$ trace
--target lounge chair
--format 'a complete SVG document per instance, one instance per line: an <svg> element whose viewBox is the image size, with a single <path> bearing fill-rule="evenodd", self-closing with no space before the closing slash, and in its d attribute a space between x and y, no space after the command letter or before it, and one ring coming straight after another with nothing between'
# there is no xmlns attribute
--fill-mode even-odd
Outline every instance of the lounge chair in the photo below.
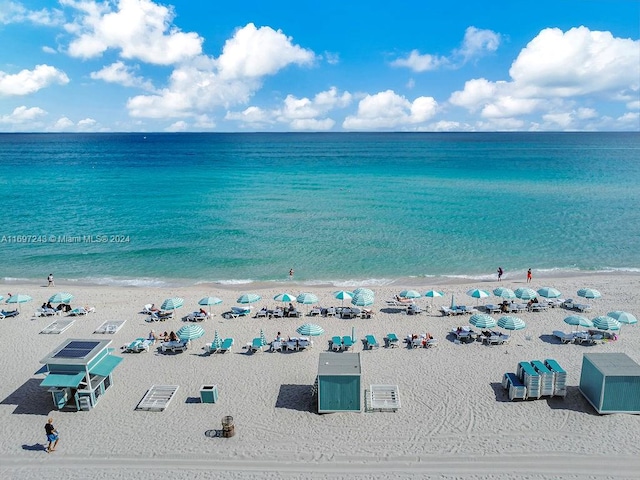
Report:
<svg viewBox="0 0 640 480"><path fill-rule="evenodd" d="M61 313L61 311L50 308L39 308L34 312L34 316L37 317L47 317L56 315Z"/></svg>
<svg viewBox="0 0 640 480"><path fill-rule="evenodd" d="M268 312L266 308L264 308L260 310L255 313L254 318L265 318L269 316Z"/></svg>
<svg viewBox="0 0 640 480"><path fill-rule="evenodd" d="M141 309L141 313L145 314L149 314L153 313L152 309L153 305L151 304L146 304L145 306L144 304L142 311Z"/></svg>
<svg viewBox="0 0 640 480"><path fill-rule="evenodd" d="M368 350L379 347L379 343L378 342L373 335L366 335L364 339L362 340L363 344L363 349Z"/></svg>
<svg viewBox="0 0 640 480"><path fill-rule="evenodd" d="M484 306L485 310L488 314L498 314L502 311L500 305L490 304L488 304Z"/></svg>
<svg viewBox="0 0 640 480"><path fill-rule="evenodd" d="M441 306L439 310L442 314L444 316L448 316L457 315L462 313L462 311L457 309L452 309L445 306Z"/></svg>
<svg viewBox="0 0 640 480"><path fill-rule="evenodd" d="M405 301L397 300L398 299L393 299L391 300L387 300L386 303L387 307L394 308L398 308L405 309L412 305L416 305L412 299L409 299Z"/></svg>
<svg viewBox="0 0 640 480"><path fill-rule="evenodd" d="M282 340L275 340L271 342L270 347L270 351L275 352L275 351L282 352L283 348L283 344Z"/></svg>
<svg viewBox="0 0 640 480"><path fill-rule="evenodd" d="M561 331L555 330L554 332L553 330L553 335L561 341L562 343L566 344L574 342L575 338L575 332L566 333Z"/></svg>
<svg viewBox="0 0 640 480"><path fill-rule="evenodd" d="M233 345L234 341L233 338L226 338L222 343L222 345L218 351L220 353L225 353L231 349Z"/></svg>
<svg viewBox="0 0 640 480"><path fill-rule="evenodd" d="M385 347L389 348L393 348L397 347L399 343L399 339L395 333L388 333L386 337L385 338Z"/></svg>
<svg viewBox="0 0 640 480"><path fill-rule="evenodd" d="M173 317L173 311L155 311L150 313L148 318L144 320L148 322L157 321L164 321Z"/></svg>
<svg viewBox="0 0 640 480"><path fill-rule="evenodd" d="M133 353L148 352L150 348L155 342L155 340L151 339L138 338L130 343L130 344L123 347L123 351L129 353Z"/></svg>
<svg viewBox="0 0 640 480"><path fill-rule="evenodd" d="M203 321L210 317L210 314L197 311L198 312L193 312L189 314L183 318L184 321L197 322Z"/></svg>
<svg viewBox="0 0 640 480"><path fill-rule="evenodd" d="M457 341L461 343L470 343L476 340L478 334L468 326L458 327L461 329L453 328L451 329L451 333L455 336Z"/></svg>
<svg viewBox="0 0 640 480"><path fill-rule="evenodd" d="M251 344L248 344L248 352L253 353L264 350L263 349L263 345L261 337L257 337L252 340Z"/></svg>
<svg viewBox="0 0 640 480"><path fill-rule="evenodd" d="M350 350L353 347L354 343L351 337L352 336L343 336L342 339L342 348L346 351Z"/></svg>
<svg viewBox="0 0 640 480"><path fill-rule="evenodd" d="M336 316L336 311L335 307L329 307L326 312L326 316Z"/></svg>
<svg viewBox="0 0 640 480"><path fill-rule="evenodd" d="M15 317L15 316L19 315L19 310L7 311L2 310L0 313L0 319Z"/></svg>
<svg viewBox="0 0 640 480"><path fill-rule="evenodd" d="M246 307L240 307L232 306L230 311L223 314L224 319L225 318L236 318L245 316L249 316L251 312L251 308L250 306Z"/></svg>
<svg viewBox="0 0 640 480"><path fill-rule="evenodd" d="M95 308L93 307L87 307L89 308L81 307L77 307L70 311L68 315L73 316L80 316L95 312Z"/></svg>
<svg viewBox="0 0 640 480"><path fill-rule="evenodd" d="M168 352L177 353L181 353L185 351L188 347L190 342L189 340L182 340L178 341L163 342L161 345L161 351L164 353Z"/></svg>
<svg viewBox="0 0 640 480"><path fill-rule="evenodd" d="M333 336L330 342L330 349L333 351L341 351L342 349L342 340L340 336Z"/></svg>
<svg viewBox="0 0 640 480"><path fill-rule="evenodd" d="M416 304L412 304L406 309L406 313L409 315L416 315L422 313L422 309Z"/></svg>
<svg viewBox="0 0 640 480"><path fill-rule="evenodd" d="M314 316L320 316L322 312L322 309L317 307L314 308L313 308L309 311L308 315L313 317Z"/></svg>
<svg viewBox="0 0 640 480"><path fill-rule="evenodd" d="M126 322L126 320L109 320L102 323L93 333L102 334L113 334L117 332Z"/></svg>

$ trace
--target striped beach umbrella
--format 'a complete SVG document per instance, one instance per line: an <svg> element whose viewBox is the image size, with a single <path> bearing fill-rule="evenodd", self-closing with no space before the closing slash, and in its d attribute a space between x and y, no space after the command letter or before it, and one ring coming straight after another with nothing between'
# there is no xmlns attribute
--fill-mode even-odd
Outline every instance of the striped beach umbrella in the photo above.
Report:
<svg viewBox="0 0 640 480"><path fill-rule="evenodd" d="M244 293L237 299L237 303L243 304L247 304L256 302L260 300L261 296L256 294L250 293Z"/></svg>
<svg viewBox="0 0 640 480"><path fill-rule="evenodd" d="M619 321L611 317L607 316L598 316L593 319L593 325L597 328L603 330L607 330L616 331L620 329L621 325Z"/></svg>
<svg viewBox="0 0 640 480"><path fill-rule="evenodd" d="M433 298L437 298L442 297L444 296L444 292L440 291L432 290L428 290L430 291L425 292L424 296L428 298L431 298L431 305L433 302Z"/></svg>
<svg viewBox="0 0 640 480"><path fill-rule="evenodd" d="M373 292L365 289L365 290L358 292L360 293L355 293L351 301L352 305L363 307L373 305L375 298Z"/></svg>
<svg viewBox="0 0 640 480"><path fill-rule="evenodd" d="M398 296L402 298L413 299L422 297L420 293L414 290L404 290L400 292Z"/></svg>
<svg viewBox="0 0 640 480"><path fill-rule="evenodd" d="M281 293L274 296L273 299L278 302L285 303L290 303L296 300L296 298L294 295L287 293Z"/></svg>
<svg viewBox="0 0 640 480"><path fill-rule="evenodd" d="M372 296L374 296L375 295L373 291L370 289L361 287L356 289L353 292L354 295L359 294L368 294Z"/></svg>
<svg viewBox="0 0 640 480"><path fill-rule="evenodd" d="M305 323L297 328L296 331L298 334L306 336L318 336L324 334L324 329L320 326L316 324L310 323Z"/></svg>
<svg viewBox="0 0 640 480"><path fill-rule="evenodd" d="M490 293L484 290L478 289L471 289L466 292L466 293L473 298L479 299L484 298L490 297Z"/></svg>
<svg viewBox="0 0 640 480"><path fill-rule="evenodd" d="M306 292L300 294L296 297L296 301L301 304L308 305L314 304L318 302L318 298L315 294Z"/></svg>
<svg viewBox="0 0 640 480"><path fill-rule="evenodd" d="M266 337L262 328L260 331L260 337L261 345L264 346L268 344Z"/></svg>
<svg viewBox="0 0 640 480"><path fill-rule="evenodd" d="M209 296L203 298L199 300L198 305L205 306L209 306L216 305L222 303L222 300L217 297ZM209 313L211 313L211 309L209 307Z"/></svg>
<svg viewBox="0 0 640 480"><path fill-rule="evenodd" d="M503 316L499 318L497 324L498 326L507 330L520 330L526 328L526 323L521 319L517 317L513 316Z"/></svg>
<svg viewBox="0 0 640 480"><path fill-rule="evenodd" d="M637 318L633 314L623 311L613 311L608 313L607 312L607 316L613 318L617 320L621 323L630 325L638 322Z"/></svg>
<svg viewBox="0 0 640 480"><path fill-rule="evenodd" d="M17 304L24 303L28 302L32 300L32 297L28 295L20 294L14 294L7 298L5 302L8 304Z"/></svg>
<svg viewBox="0 0 640 480"><path fill-rule="evenodd" d="M482 329L487 328L491 328L495 327L497 323L495 319L489 315L485 314L475 314L470 317L469 322L478 328Z"/></svg>
<svg viewBox="0 0 640 480"><path fill-rule="evenodd" d="M50 297L48 301L51 303L55 303L59 304L61 303L68 304L75 297L71 294L66 292L59 292Z"/></svg>
<svg viewBox="0 0 640 480"><path fill-rule="evenodd" d="M568 324L574 326L581 326L587 328L593 327L593 322L587 318L583 316L579 315L573 315L566 317L563 321Z"/></svg>
<svg viewBox="0 0 640 480"><path fill-rule="evenodd" d="M516 298L514 291L508 288L504 287L498 287L493 290L493 294L498 297L506 299L511 299Z"/></svg>
<svg viewBox="0 0 640 480"><path fill-rule="evenodd" d="M211 349L213 350L217 350L221 348L222 346L222 340L217 330L216 331L215 329L214 338L211 345Z"/></svg>
<svg viewBox="0 0 640 480"><path fill-rule="evenodd" d="M516 289L514 293L515 293L516 297L523 300L531 300L537 297L537 295L538 295L536 291L530 288L521 287L521 288Z"/></svg>
<svg viewBox="0 0 640 480"><path fill-rule="evenodd" d="M342 306L344 306L344 300L350 300L353 298L354 294L353 292L349 291L340 290L340 291L333 292L333 294L334 298L342 300L341 301Z"/></svg>
<svg viewBox="0 0 640 480"><path fill-rule="evenodd" d="M538 288L537 293L541 296L547 298L558 298L562 295L560 291L552 287L543 287L539 289Z"/></svg>
<svg viewBox="0 0 640 480"><path fill-rule="evenodd" d="M186 325L180 328L176 333L178 337L182 340L191 340L196 339L202 337L205 333L204 329L200 325L194 324L189 324L191 325Z"/></svg>
<svg viewBox="0 0 640 480"><path fill-rule="evenodd" d="M179 297L173 297L171 298L165 299L161 306L162 311L163 310L174 310L181 307L184 303L184 299L183 299Z"/></svg>
<svg viewBox="0 0 640 480"><path fill-rule="evenodd" d="M578 289L577 294L578 296L589 299L596 299L601 298L601 294L598 290L590 288L583 288L579 290Z"/></svg>

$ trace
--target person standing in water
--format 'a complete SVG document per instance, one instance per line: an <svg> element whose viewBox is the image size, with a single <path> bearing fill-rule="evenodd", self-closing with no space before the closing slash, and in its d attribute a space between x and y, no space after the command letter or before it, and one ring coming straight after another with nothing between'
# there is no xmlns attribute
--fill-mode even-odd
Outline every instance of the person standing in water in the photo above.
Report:
<svg viewBox="0 0 640 480"><path fill-rule="evenodd" d="M531 283L532 279L532 271L530 267L527 272L527 283Z"/></svg>
<svg viewBox="0 0 640 480"><path fill-rule="evenodd" d="M294 275L294 271L292 267L289 271L289 279L292 280Z"/></svg>
<svg viewBox="0 0 640 480"><path fill-rule="evenodd" d="M498 277L498 281L501 281L503 273L503 271L502 267L498 267L497 272Z"/></svg>

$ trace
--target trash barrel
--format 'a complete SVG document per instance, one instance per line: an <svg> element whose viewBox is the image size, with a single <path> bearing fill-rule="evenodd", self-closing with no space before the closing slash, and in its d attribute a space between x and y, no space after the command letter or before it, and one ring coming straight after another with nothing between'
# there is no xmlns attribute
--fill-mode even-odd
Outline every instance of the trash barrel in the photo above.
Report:
<svg viewBox="0 0 640 480"><path fill-rule="evenodd" d="M225 416L222 420L222 436L226 438L234 437L235 433L235 428L233 418L232 416Z"/></svg>

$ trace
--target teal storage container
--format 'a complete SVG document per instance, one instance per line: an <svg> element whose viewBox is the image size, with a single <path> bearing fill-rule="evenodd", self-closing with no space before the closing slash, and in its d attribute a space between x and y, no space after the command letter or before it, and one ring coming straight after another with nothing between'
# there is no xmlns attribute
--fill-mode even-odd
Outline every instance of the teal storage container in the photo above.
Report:
<svg viewBox="0 0 640 480"><path fill-rule="evenodd" d="M583 355L583 359L581 373L579 389L582 394L599 414L618 413L627 413L636 414L640 413L640 365L624 353L592 353Z"/></svg>
<svg viewBox="0 0 640 480"><path fill-rule="evenodd" d="M362 402L360 353L344 353L338 354L325 352L320 354L317 381L318 413L349 412L360 412Z"/></svg>
<svg viewBox="0 0 640 480"><path fill-rule="evenodd" d="M216 403L218 399L218 392L217 385L203 385L200 390L200 397L202 403Z"/></svg>

